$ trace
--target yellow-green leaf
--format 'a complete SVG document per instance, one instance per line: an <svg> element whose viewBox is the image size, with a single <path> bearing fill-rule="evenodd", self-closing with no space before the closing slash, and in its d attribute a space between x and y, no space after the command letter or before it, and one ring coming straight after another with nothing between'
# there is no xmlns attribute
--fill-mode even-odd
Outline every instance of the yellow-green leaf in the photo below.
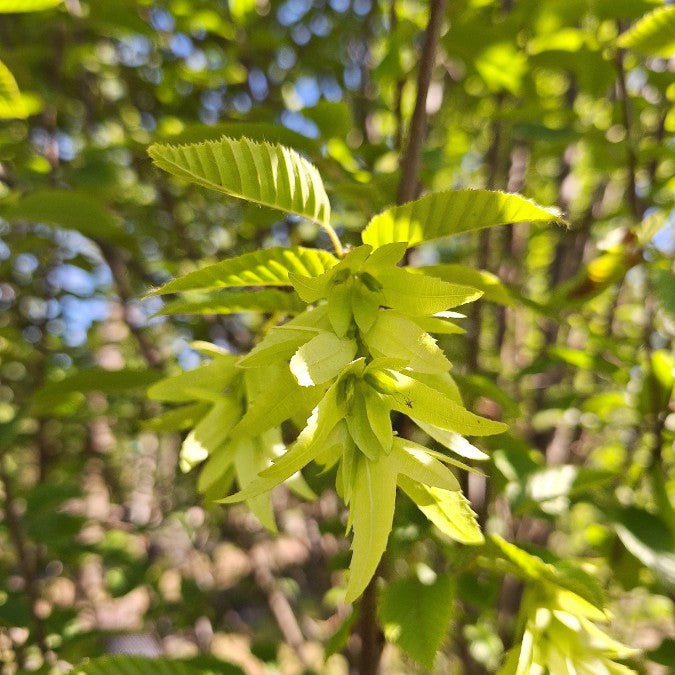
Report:
<svg viewBox="0 0 675 675"><path fill-rule="evenodd" d="M375 216L362 233L362 241L376 248L394 242L407 242L408 246L483 228L525 221L540 222L556 221L560 223L564 222L557 210L544 208L519 195L496 191L467 189L434 193L412 202L391 208Z"/></svg>
<svg viewBox="0 0 675 675"><path fill-rule="evenodd" d="M281 145L264 142L258 143L244 137L237 139L224 137L217 141L208 141L197 144L176 146L155 144L148 148L148 152L157 166L180 178L229 195L303 217L324 225L330 225L330 204L318 170L308 161L294 151Z"/></svg>

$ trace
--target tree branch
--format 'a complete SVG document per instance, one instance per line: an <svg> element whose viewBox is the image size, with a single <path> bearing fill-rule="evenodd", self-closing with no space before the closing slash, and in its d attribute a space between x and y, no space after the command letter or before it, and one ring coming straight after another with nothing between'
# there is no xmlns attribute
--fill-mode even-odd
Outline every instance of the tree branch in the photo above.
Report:
<svg viewBox="0 0 675 675"><path fill-rule="evenodd" d="M419 191L419 176L421 165L421 153L426 134L426 102L435 62L436 53L446 7L447 0L431 0L429 20L426 29L418 73L416 101L412 117L405 151L402 161L402 171L397 196L397 203L401 204L415 199Z"/></svg>

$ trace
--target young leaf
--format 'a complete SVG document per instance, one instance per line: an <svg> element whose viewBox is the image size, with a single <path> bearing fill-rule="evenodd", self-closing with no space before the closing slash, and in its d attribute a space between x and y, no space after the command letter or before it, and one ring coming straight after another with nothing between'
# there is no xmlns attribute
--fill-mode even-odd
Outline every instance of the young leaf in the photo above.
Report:
<svg viewBox="0 0 675 675"><path fill-rule="evenodd" d="M675 54L675 6L670 5L657 8L644 16L618 38L617 42L620 47L633 49L647 55L668 58Z"/></svg>
<svg viewBox="0 0 675 675"><path fill-rule="evenodd" d="M300 347L291 359L290 364L290 369L301 387L311 387L328 381L337 376L347 364L353 360L357 350L357 346L354 340L341 339L332 332L322 332Z"/></svg>
<svg viewBox="0 0 675 675"><path fill-rule="evenodd" d="M328 317L335 333L340 337L344 337L349 329L352 321L352 290L354 286L354 279L350 278L345 281L334 286L329 292L327 305Z"/></svg>
<svg viewBox="0 0 675 675"><path fill-rule="evenodd" d="M407 242L409 246L469 231L500 225L525 221L538 222L563 221L557 211L546 209L518 195L486 190L454 190L431 194L412 202L391 208L375 216L362 233L362 241L376 248L391 242Z"/></svg>
<svg viewBox="0 0 675 675"><path fill-rule="evenodd" d="M448 491L440 488L430 487L417 483L404 476L399 476L398 483L401 488L412 500L430 521L443 533L454 540L467 545L474 545L483 544L484 538L476 520L476 515L471 509L468 501L459 490Z"/></svg>
<svg viewBox="0 0 675 675"><path fill-rule="evenodd" d="M337 384L335 384L327 392L308 420L307 424L291 447L269 467L260 473L258 477L244 489L235 494L220 500L221 503L232 503L249 499L270 490L277 485L286 480L315 458L324 448L324 444L333 429L342 417L344 412L342 406L337 403L336 392Z"/></svg>
<svg viewBox="0 0 675 675"><path fill-rule="evenodd" d="M234 464L239 485L242 490L256 479L259 472L269 465L269 461L264 455L257 439L248 437L239 439L236 443L236 449L234 455ZM251 511L270 532L277 532L277 530L271 498L271 494L267 493L248 499L246 503Z"/></svg>
<svg viewBox="0 0 675 675"><path fill-rule="evenodd" d="M444 429L462 434L479 436L499 434L507 430L507 425L475 415L430 387L414 379L392 371L396 379L396 387L399 395L390 395L389 400L391 407L410 416Z"/></svg>
<svg viewBox="0 0 675 675"><path fill-rule="evenodd" d="M396 472L388 458L382 456L375 462L362 455L358 455L350 509L354 533L352 544L353 554L351 562L345 602L351 603L361 595L372 577L386 548L388 537L392 527L396 493Z"/></svg>
<svg viewBox="0 0 675 675"><path fill-rule="evenodd" d="M384 451L386 455L391 451L393 439L393 432L391 420L391 409L379 394L375 390L370 387L364 387L364 396L368 425L372 430Z"/></svg>
<svg viewBox="0 0 675 675"><path fill-rule="evenodd" d="M352 286L351 305L352 314L356 323L362 334L367 333L372 327L378 315L378 310L383 301L382 292L369 290L364 284L359 281Z"/></svg>
<svg viewBox="0 0 675 675"><path fill-rule="evenodd" d="M428 373L440 373L448 371L451 365L433 338L414 323L395 312L383 310L378 312L376 320L371 330L364 336L364 340L373 356L390 357L404 360L413 371Z"/></svg>
<svg viewBox="0 0 675 675"><path fill-rule="evenodd" d="M229 314L247 312L260 312L267 313L282 312L286 314L297 314L306 310L306 305L300 300L296 294L273 290L260 290L262 291L222 292L212 294L206 298L197 300L182 299L167 303L156 315L193 314L198 315L213 314Z"/></svg>
<svg viewBox="0 0 675 675"><path fill-rule="evenodd" d="M188 435L182 445L179 457L179 466L183 472L189 471L197 464L203 461L227 439L233 426L241 415L241 408L230 398L221 400L213 405L211 409Z"/></svg>
<svg viewBox="0 0 675 675"><path fill-rule="evenodd" d="M73 675L141 675L204 675L210 675L216 672L220 675L243 675L243 670L239 667L211 657L198 657L193 659L183 660L122 655L97 657L90 660L83 666L76 666L72 671Z"/></svg>
<svg viewBox="0 0 675 675"><path fill-rule="evenodd" d="M380 594L378 608L386 638L396 644L410 656L428 669L433 670L435 658L447 634L453 612L452 593L452 585L448 575L440 575L432 583L422 583L417 578L394 581L387 585Z"/></svg>
<svg viewBox="0 0 675 675"><path fill-rule="evenodd" d="M337 259L327 251L297 247L276 247L248 253L210 265L175 279L152 291L148 295L157 295L194 290L211 290L221 288L256 286L291 286L289 275L294 273L308 277L319 276L337 264Z"/></svg>
<svg viewBox="0 0 675 675"><path fill-rule="evenodd" d="M428 435L439 443L453 452L468 459L483 461L489 459L488 455L468 442L464 437L454 432L445 430L412 417L413 422L423 430Z"/></svg>
<svg viewBox="0 0 675 675"><path fill-rule="evenodd" d="M463 265L443 263L443 264L408 269L414 273L419 273L438 278L447 282L469 286L483 292L482 299L508 306L515 305L511 290L499 280L497 276L486 271L476 269Z"/></svg>
<svg viewBox="0 0 675 675"><path fill-rule="evenodd" d="M268 376L267 386L250 401L246 413L232 431L234 436L257 435L271 428L279 425L284 421L300 414L306 415L308 411L312 410L323 395L324 388L314 387L299 387L287 367L283 366L269 367L262 369Z"/></svg>
<svg viewBox="0 0 675 675"><path fill-rule="evenodd" d="M203 416L208 412L210 406L206 401L182 406L165 412L152 419L142 422L143 428L158 431L179 431L194 427Z"/></svg>
<svg viewBox="0 0 675 675"><path fill-rule="evenodd" d="M226 443L219 446L208 458L201 468L197 484L197 489L208 501L217 499L229 491L234 480L235 475L233 463L237 446L236 443Z"/></svg>
<svg viewBox="0 0 675 675"><path fill-rule="evenodd" d="M168 172L183 179L223 193L303 217L324 225L330 225L330 204L318 170L309 162L294 151L283 146L265 142L257 143L244 137L237 139L224 137L217 141L208 141L198 144L177 146L154 144L148 148L148 153L156 165Z"/></svg>
<svg viewBox="0 0 675 675"><path fill-rule="evenodd" d="M171 402L187 402L196 400L195 392L200 391L219 392L226 388L238 373L235 363L237 358L232 355L215 356L212 362L194 369L164 379L148 388L147 395L150 399Z"/></svg>
<svg viewBox="0 0 675 675"><path fill-rule="evenodd" d="M244 368L254 368L268 365L276 361L289 359L299 347L323 330L329 329L329 325L326 316L326 308L322 306L304 312L281 326L273 328L249 353L239 360L238 365Z"/></svg>
<svg viewBox="0 0 675 675"><path fill-rule="evenodd" d="M369 458L375 462L382 449L388 451L390 447L390 442L385 447L381 443L380 438L371 427L367 411L365 398L361 391L353 397L348 415L345 420L351 437L358 448Z"/></svg>
<svg viewBox="0 0 675 675"><path fill-rule="evenodd" d="M407 315L414 316L432 315L436 313L478 299L483 293L473 288L449 283L436 278L409 272L404 269L393 267L379 272L377 277L383 286L382 293L384 297L384 304Z"/></svg>
<svg viewBox="0 0 675 675"><path fill-rule="evenodd" d="M391 456L391 460L396 467L397 472L416 482L450 491L459 490L460 486L454 474L439 461L430 456L424 447L407 439L394 438Z"/></svg>

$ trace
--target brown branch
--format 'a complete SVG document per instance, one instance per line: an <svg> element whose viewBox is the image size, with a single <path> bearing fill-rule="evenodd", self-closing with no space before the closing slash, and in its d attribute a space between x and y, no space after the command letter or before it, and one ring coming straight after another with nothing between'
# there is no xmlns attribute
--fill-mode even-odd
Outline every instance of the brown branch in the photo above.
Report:
<svg viewBox="0 0 675 675"><path fill-rule="evenodd" d="M419 191L419 176L421 165L421 153L426 134L426 102L434 65L447 0L431 0L429 20L426 29L418 73L416 101L412 117L405 151L402 161L402 171L397 194L397 203L401 204L415 199Z"/></svg>

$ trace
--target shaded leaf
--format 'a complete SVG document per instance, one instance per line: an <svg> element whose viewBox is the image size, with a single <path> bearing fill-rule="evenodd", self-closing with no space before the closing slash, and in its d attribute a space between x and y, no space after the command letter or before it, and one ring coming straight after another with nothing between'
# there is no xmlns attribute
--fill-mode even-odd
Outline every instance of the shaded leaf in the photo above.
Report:
<svg viewBox="0 0 675 675"><path fill-rule="evenodd" d="M429 669L433 669L436 654L440 648L447 634L453 613L453 591L450 578L446 575L440 575L431 583L423 583L416 578L397 580L390 583L380 592L378 608L386 638L397 645L411 657Z"/></svg>

